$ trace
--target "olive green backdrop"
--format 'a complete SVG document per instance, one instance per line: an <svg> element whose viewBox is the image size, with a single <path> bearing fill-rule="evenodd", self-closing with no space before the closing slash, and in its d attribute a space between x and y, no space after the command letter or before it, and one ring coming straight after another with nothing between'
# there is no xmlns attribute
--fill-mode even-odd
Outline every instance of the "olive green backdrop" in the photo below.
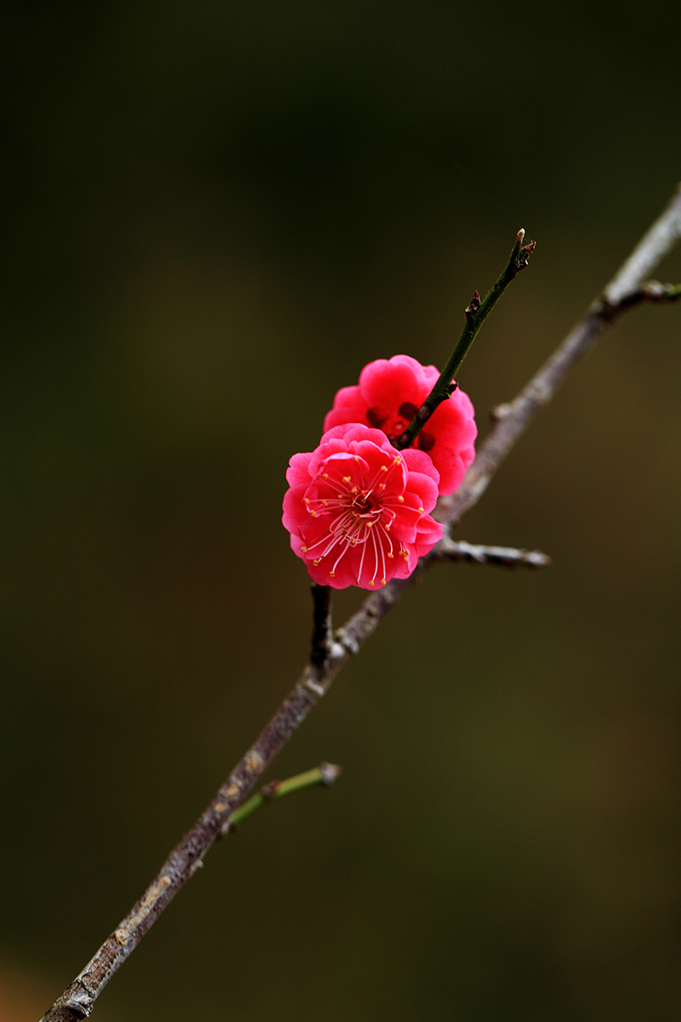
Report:
<svg viewBox="0 0 681 1022"><path fill-rule="evenodd" d="M308 579L279 521L288 457L314 447L336 388L355 382L364 362L402 352L440 365L448 355L472 291L491 287L522 225L538 243L535 257L493 314L459 374L486 432L489 408L514 395L613 273L681 178L677 5L489 3L142 3L9 3L2 16L4 96L2 462L0 500L2 673L0 957L46 1008L124 915L292 684L306 657L310 620ZM679 484L681 307L637 309L589 358L523 440L458 533L467 540L545 549L554 565L538 574L469 566L440 567L401 602L285 751L270 776L287 776L327 759L344 765L339 784L276 804L216 849L103 994L94 1013L106 1022L213 1019L553 1022L677 1019L680 1008ZM660 269L662 279L681 280L681 252ZM360 602L354 590L337 599L337 621Z"/></svg>

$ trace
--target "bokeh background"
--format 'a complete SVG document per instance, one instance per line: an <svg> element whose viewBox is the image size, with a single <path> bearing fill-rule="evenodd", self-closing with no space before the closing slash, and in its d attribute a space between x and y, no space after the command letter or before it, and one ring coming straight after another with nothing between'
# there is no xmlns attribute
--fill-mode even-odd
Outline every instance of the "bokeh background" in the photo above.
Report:
<svg viewBox="0 0 681 1022"><path fill-rule="evenodd" d="M336 388L355 382L364 362L402 352L441 365L451 349L472 291L491 287L521 225L539 242L535 258L498 307L459 374L486 432L489 409L514 395L600 289L671 195L681 174L677 6L663 0L648 12L599 0L570 3L323 2L47 4L7 2L2 11L3 88L1 600L3 702L0 756L0 1000L6 1020L34 1019L68 983L128 909L293 683L306 657L310 623L308 579L279 521L289 454L314 447ZM109 1022L188 1018L415 1022L423 1018L539 1022L677 1019L681 1008L679 645L681 308L638 309L602 343L522 441L458 532L467 540L544 549L554 565L538 574L459 565L437 568L392 613L282 755L269 776L287 776L327 759L345 768L339 784L278 803L218 847L102 995L94 1014ZM660 268L661 279L681 280L681 252ZM348 591L337 599L337 623L360 602Z"/></svg>

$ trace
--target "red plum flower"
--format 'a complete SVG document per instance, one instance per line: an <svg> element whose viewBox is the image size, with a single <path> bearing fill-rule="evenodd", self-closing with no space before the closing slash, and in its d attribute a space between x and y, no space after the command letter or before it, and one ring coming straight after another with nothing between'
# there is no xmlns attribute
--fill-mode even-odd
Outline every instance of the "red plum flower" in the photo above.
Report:
<svg viewBox="0 0 681 1022"><path fill-rule="evenodd" d="M325 432L343 423L361 423L381 430L391 439L398 437L409 424L439 377L439 371L433 366L423 366L413 357L397 354L391 358L372 361L361 372L358 386L344 387L337 392L332 409L325 417L324 426ZM474 442L477 434L472 403L466 394L457 388L448 400L441 403L416 437L414 447L428 454L440 475L439 494L450 494L458 487L467 468L474 459Z"/></svg>
<svg viewBox="0 0 681 1022"><path fill-rule="evenodd" d="M290 487L283 500L283 524L291 534L291 548L305 563L311 577L316 583L343 589L352 585L367 589L381 588L392 578L406 578L412 573L420 556L428 552L442 536L442 526L428 515L437 502L439 475L429 456L413 448L397 452L382 431L353 423L336 426L326 432L315 452L294 454L286 476Z"/></svg>

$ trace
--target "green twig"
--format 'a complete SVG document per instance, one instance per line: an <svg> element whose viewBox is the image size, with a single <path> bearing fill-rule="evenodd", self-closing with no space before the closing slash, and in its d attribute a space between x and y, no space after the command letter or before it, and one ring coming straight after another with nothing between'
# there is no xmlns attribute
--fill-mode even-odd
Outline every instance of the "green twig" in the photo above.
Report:
<svg viewBox="0 0 681 1022"><path fill-rule="evenodd" d="M246 819L269 802L296 791L319 785L326 786L332 785L342 771L338 765L323 763L320 766L282 781L272 781L247 800L237 809L232 814L229 824L229 830L232 831Z"/></svg>
<svg viewBox="0 0 681 1022"><path fill-rule="evenodd" d="M484 321L507 287L519 272L527 265L536 245L533 241L523 246L525 232L522 228L517 235L517 239L504 270L487 296L482 301L477 289L465 311L466 321L458 342L431 392L416 413L410 424L399 437L392 442L399 451L410 446L423 426L441 403L451 396L456 386L453 380Z"/></svg>

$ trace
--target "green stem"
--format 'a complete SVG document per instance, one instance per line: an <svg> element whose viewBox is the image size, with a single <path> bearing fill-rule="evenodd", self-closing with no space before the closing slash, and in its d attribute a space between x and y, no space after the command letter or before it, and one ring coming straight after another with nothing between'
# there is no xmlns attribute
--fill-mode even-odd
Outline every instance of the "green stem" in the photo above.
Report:
<svg viewBox="0 0 681 1022"><path fill-rule="evenodd" d="M330 786L340 774L341 768L336 765L323 763L318 767L294 776L284 781L273 781L251 797L234 811L230 819L230 829L239 825L246 819L269 802L296 791L319 785Z"/></svg>
<svg viewBox="0 0 681 1022"><path fill-rule="evenodd" d="M423 426L441 403L451 396L456 386L452 382L484 321L505 290L518 273L527 265L537 243L533 242L523 245L525 233L522 228L517 235L517 239L504 270L485 299L481 300L477 290L465 311L466 321L458 342L432 390L405 431L393 441L393 445L400 450L410 446Z"/></svg>

